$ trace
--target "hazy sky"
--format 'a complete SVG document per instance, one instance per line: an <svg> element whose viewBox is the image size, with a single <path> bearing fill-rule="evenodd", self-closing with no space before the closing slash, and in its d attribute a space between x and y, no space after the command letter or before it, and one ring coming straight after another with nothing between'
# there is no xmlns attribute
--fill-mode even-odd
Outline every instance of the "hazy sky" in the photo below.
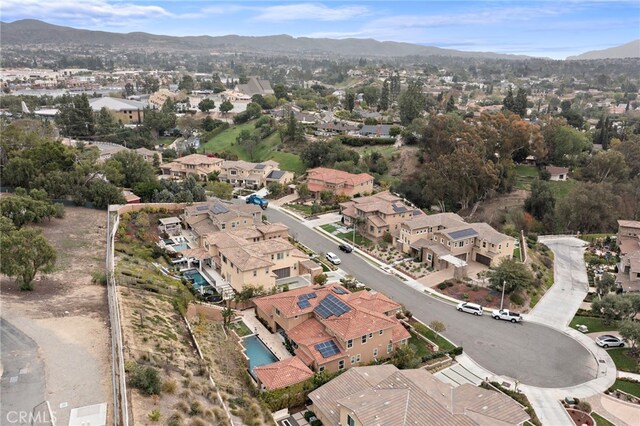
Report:
<svg viewBox="0 0 640 426"><path fill-rule="evenodd" d="M622 1L561 0L501 1L333 1L311 2L279 1L250 1L114 0L3 0L0 9L2 21L8 22L28 18L79 28L120 32L142 31L156 34L179 35L260 35L289 34L295 36L340 38L354 37L408 42L471 51L488 51L560 58L590 50L615 46L640 38L640 0Z"/></svg>

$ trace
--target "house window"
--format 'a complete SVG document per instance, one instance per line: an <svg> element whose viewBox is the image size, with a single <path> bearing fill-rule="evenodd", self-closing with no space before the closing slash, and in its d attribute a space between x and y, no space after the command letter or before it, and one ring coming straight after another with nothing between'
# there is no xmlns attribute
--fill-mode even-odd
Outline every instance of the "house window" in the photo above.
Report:
<svg viewBox="0 0 640 426"><path fill-rule="evenodd" d="M360 362L361 360L361 354L357 354L355 358L356 358L356 362Z"/></svg>
<svg viewBox="0 0 640 426"><path fill-rule="evenodd" d="M369 339L372 339L373 335L372 333L369 333L369 337L368 335Z"/></svg>
<svg viewBox="0 0 640 426"><path fill-rule="evenodd" d="M320 372L324 372L325 368L326 367L322 366L320 367L319 367L318 371Z"/></svg>
<svg viewBox="0 0 640 426"><path fill-rule="evenodd" d="M383 335L384 330L380 330L379 333L379 335Z"/></svg>
<svg viewBox="0 0 640 426"><path fill-rule="evenodd" d="M277 253L277 260L282 260L284 257L284 253Z"/></svg>
<svg viewBox="0 0 640 426"><path fill-rule="evenodd" d="M430 261L432 260L432 254L428 253L427 256L427 260Z"/></svg>
<svg viewBox="0 0 640 426"><path fill-rule="evenodd" d="M483 241L482 247L485 248L486 248L486 241Z"/></svg>
<svg viewBox="0 0 640 426"><path fill-rule="evenodd" d="M355 420L349 415L347 415L347 426L355 426Z"/></svg>
<svg viewBox="0 0 640 426"><path fill-rule="evenodd" d="M373 356L376 357L378 356L378 349L377 347L373 349Z"/></svg>
<svg viewBox="0 0 640 426"><path fill-rule="evenodd" d="M392 352L393 348L393 344L391 341L389 344L388 342L387 349L387 353L390 354Z"/></svg>
<svg viewBox="0 0 640 426"><path fill-rule="evenodd" d="M351 356L351 364L355 364L356 360L355 356Z"/></svg>
<svg viewBox="0 0 640 426"><path fill-rule="evenodd" d="M275 314L278 316L280 316L281 313L279 309L277 308L275 308Z"/></svg>
<svg viewBox="0 0 640 426"><path fill-rule="evenodd" d="M353 346L353 340L351 339L347 341L347 348L352 348Z"/></svg>
<svg viewBox="0 0 640 426"><path fill-rule="evenodd" d="M343 370L345 365L345 361L344 360L340 360L338 365L338 369L341 370Z"/></svg>
<svg viewBox="0 0 640 426"><path fill-rule="evenodd" d="M498 245L498 249L501 249L501 245Z"/></svg>
<svg viewBox="0 0 640 426"><path fill-rule="evenodd" d="M269 269L267 267L265 270L265 274L268 274L269 273Z"/></svg>
<svg viewBox="0 0 640 426"><path fill-rule="evenodd" d="M257 276L257 272L255 269L253 272L253 277L256 277Z"/></svg>
<svg viewBox="0 0 640 426"><path fill-rule="evenodd" d="M361 338L361 342L362 344L366 344L367 340L367 335L363 335Z"/></svg>
<svg viewBox="0 0 640 426"><path fill-rule="evenodd" d="M224 230L226 228L226 224L224 223L222 223L221 228L222 229Z"/></svg>

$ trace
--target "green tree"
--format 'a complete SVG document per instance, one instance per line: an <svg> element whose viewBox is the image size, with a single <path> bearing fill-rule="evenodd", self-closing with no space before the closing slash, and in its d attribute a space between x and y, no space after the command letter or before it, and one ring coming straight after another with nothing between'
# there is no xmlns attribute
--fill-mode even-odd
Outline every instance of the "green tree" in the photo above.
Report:
<svg viewBox="0 0 640 426"><path fill-rule="evenodd" d="M350 112L352 112L355 106L355 94L352 92L347 92L345 96L345 100L344 107L346 109Z"/></svg>
<svg viewBox="0 0 640 426"><path fill-rule="evenodd" d="M111 113L106 107L102 107L100 111L96 115L95 119L95 123L96 135L104 137L107 136L116 136L114 135L120 128L120 126Z"/></svg>
<svg viewBox="0 0 640 426"><path fill-rule="evenodd" d="M68 95L64 95L61 100L61 103L58 114L56 116L56 121L60 128L62 134L66 136L75 137L85 137L95 135L94 120L94 115L90 105L86 94L72 97Z"/></svg>
<svg viewBox="0 0 640 426"><path fill-rule="evenodd" d="M267 186L267 187L269 194L275 197L279 197L284 191L284 186L278 182L273 181L275 182L270 182Z"/></svg>
<svg viewBox="0 0 640 426"><path fill-rule="evenodd" d="M413 369L418 367L421 361L417 354L417 351L414 345L410 344L402 345L396 348L390 360L393 365L400 369Z"/></svg>
<svg viewBox="0 0 640 426"><path fill-rule="evenodd" d="M447 113L453 112L457 110L457 106L456 108L455 103L454 97L452 94L448 99L445 110L446 114Z"/></svg>
<svg viewBox="0 0 640 426"><path fill-rule="evenodd" d="M12 221L15 226L19 228L27 224L34 223L39 223L46 219L50 219L53 217L61 217L65 214L62 204L54 204L46 200L46 192L41 190L32 190L29 196L23 188L17 188L14 196L8 196L0 197L0 211L2 215Z"/></svg>
<svg viewBox="0 0 640 426"><path fill-rule="evenodd" d="M86 190L86 198L93 203L95 208L105 210L110 204L125 204L126 202L121 189L110 183L100 180L96 180L91 182Z"/></svg>
<svg viewBox="0 0 640 426"><path fill-rule="evenodd" d="M226 200L232 200L233 186L230 184L225 182L215 181L209 181L206 186L207 191L210 191L213 195L215 197Z"/></svg>
<svg viewBox="0 0 640 426"><path fill-rule="evenodd" d="M414 119L420 117L424 110L425 104L426 103L425 98L422 92L422 83L416 79L409 82L407 90L400 95L399 102L399 111L401 123L406 126L410 124Z"/></svg>
<svg viewBox="0 0 640 426"><path fill-rule="evenodd" d="M602 315L606 323L610 324L618 320L629 317L634 310L632 300L622 295L608 294L603 297L599 300L592 301L592 311Z"/></svg>
<svg viewBox="0 0 640 426"><path fill-rule="evenodd" d="M513 259L505 259L496 267L488 271L488 277L492 288L498 291L501 291L504 283L505 293L511 293L521 288L527 288L533 284L533 275L526 265Z"/></svg>
<svg viewBox="0 0 640 426"><path fill-rule="evenodd" d="M370 85L367 86L363 88L363 99L369 107L370 106L374 106L378 102L379 94L379 90L376 86Z"/></svg>
<svg viewBox="0 0 640 426"><path fill-rule="evenodd" d="M4 232L8 228L5 222L2 239L0 237L0 256L3 260L0 264L0 272L10 277L15 277L20 289L28 291L33 290L33 281L37 273L49 273L53 271L55 264L57 255L55 250L44 236L41 230L32 228L12 229L9 228L9 232Z"/></svg>
<svg viewBox="0 0 640 426"><path fill-rule="evenodd" d="M249 160L253 161L257 149L260 144L260 138L256 133L246 129L243 129L240 133L236 139L236 141L241 148L249 155Z"/></svg>
<svg viewBox="0 0 640 426"><path fill-rule="evenodd" d="M287 87L283 84L280 83L273 86L274 94L274 96L278 99L284 99L288 100L289 98L287 92Z"/></svg>
<svg viewBox="0 0 640 426"><path fill-rule="evenodd" d="M259 118L262 112L262 109L260 105L256 103L252 102L248 104L247 103L246 111L245 111L249 118L250 119L252 119Z"/></svg>
<svg viewBox="0 0 640 426"><path fill-rule="evenodd" d="M606 182L598 184L587 182L578 182L565 197L558 201L556 212L556 221L559 227L558 231L578 231L586 233L606 232L617 228L617 219L622 216L620 208L624 206L623 197L615 193L613 185Z"/></svg>
<svg viewBox="0 0 640 426"><path fill-rule="evenodd" d="M178 90L185 91L189 93L193 91L195 87L195 83L193 77L187 74L185 76L184 74L178 85Z"/></svg>
<svg viewBox="0 0 640 426"><path fill-rule="evenodd" d="M36 169L36 164L30 159L19 157L14 157L7 162L2 170L2 176L3 184L7 186L29 188L31 184L40 171Z"/></svg>
<svg viewBox="0 0 640 426"><path fill-rule="evenodd" d="M640 176L640 134L633 134L617 145L613 149L616 151L620 152L623 156L629 170L629 174L630 180Z"/></svg>
<svg viewBox="0 0 640 426"><path fill-rule="evenodd" d="M556 200L550 184L549 182L541 180L535 180L532 184L531 189L531 193L525 201L525 210L531 214L535 219L542 220L547 214L553 214Z"/></svg>
<svg viewBox="0 0 640 426"><path fill-rule="evenodd" d="M514 108L512 111L518 115L523 118L526 116L527 108L527 93L525 89L519 87L514 103Z"/></svg>
<svg viewBox="0 0 640 426"><path fill-rule="evenodd" d="M622 338L624 338L631 346L632 350L636 350L640 341L640 322L631 320L625 320L620 323L619 328L619 332Z"/></svg>
<svg viewBox="0 0 640 426"><path fill-rule="evenodd" d="M219 109L222 114L226 114L227 113L233 109L233 105L228 99L224 101L223 101L219 107Z"/></svg>
<svg viewBox="0 0 640 426"><path fill-rule="evenodd" d="M591 158L586 166L582 168L582 177L587 180L593 182L600 183L604 181L608 181L615 182L627 180L629 175L629 169L625 160L624 156L621 152L613 150L599 152Z"/></svg>
<svg viewBox="0 0 640 426"><path fill-rule="evenodd" d="M301 183L296 187L296 191L299 197L303 200L307 199L309 197L310 193L309 189L306 183Z"/></svg>
<svg viewBox="0 0 640 426"><path fill-rule="evenodd" d="M503 110L514 111L515 107L515 101L512 89L513 88L509 87L508 90L507 94L503 100Z"/></svg>
<svg viewBox="0 0 640 426"><path fill-rule="evenodd" d="M388 79L385 79L381 90L380 97L378 104L378 111L386 111L389 107L389 97L390 99L389 84Z"/></svg>
<svg viewBox="0 0 640 426"><path fill-rule="evenodd" d="M615 275L608 273L604 273L601 277L597 279L595 283L598 294L602 296L606 295L613 291L615 287Z"/></svg>
<svg viewBox="0 0 640 426"><path fill-rule="evenodd" d="M143 157L134 151L127 150L118 152L112 156L106 163L120 169L123 176L122 185L128 188L132 188L139 183L149 182L153 182L156 180L155 171L152 164L148 163Z"/></svg>
<svg viewBox="0 0 640 426"><path fill-rule="evenodd" d="M206 98L199 102L198 107L202 112L207 112L210 110L215 108L215 103L213 99Z"/></svg>

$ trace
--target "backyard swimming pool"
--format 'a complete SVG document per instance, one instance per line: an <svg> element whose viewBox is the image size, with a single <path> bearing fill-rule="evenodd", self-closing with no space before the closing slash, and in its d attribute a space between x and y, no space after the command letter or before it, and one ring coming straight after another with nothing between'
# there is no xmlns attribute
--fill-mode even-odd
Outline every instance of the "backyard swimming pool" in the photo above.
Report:
<svg viewBox="0 0 640 426"><path fill-rule="evenodd" d="M180 252L186 250L190 248L188 245L189 244L182 242L184 243L175 244L170 246L177 252Z"/></svg>
<svg viewBox="0 0 640 426"><path fill-rule="evenodd" d="M196 289L203 287L209 286L208 282L202 275L198 270L194 269L184 272L184 276L188 279L193 281L193 287Z"/></svg>
<svg viewBox="0 0 640 426"><path fill-rule="evenodd" d="M255 334L244 338L243 341L243 345L246 350L246 354L249 359L249 371L253 376L253 369L258 366L270 364L279 360L264 344Z"/></svg>

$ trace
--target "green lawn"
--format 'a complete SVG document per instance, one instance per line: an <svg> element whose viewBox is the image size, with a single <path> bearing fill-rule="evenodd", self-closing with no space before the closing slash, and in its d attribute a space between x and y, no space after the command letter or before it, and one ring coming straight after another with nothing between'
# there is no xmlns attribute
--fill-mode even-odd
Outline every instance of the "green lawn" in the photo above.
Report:
<svg viewBox="0 0 640 426"><path fill-rule="evenodd" d="M413 324L415 330L434 343L438 345L440 350L443 351L451 350L455 348L455 345L454 345L444 338L429 328L421 324Z"/></svg>
<svg viewBox="0 0 640 426"><path fill-rule="evenodd" d="M177 138L175 137L161 137L155 142L160 145L168 145L174 142Z"/></svg>
<svg viewBox="0 0 640 426"><path fill-rule="evenodd" d="M518 189L522 189L529 190L532 182L539 176L538 170L535 166L525 165L518 165L515 167L516 175L517 175L515 187Z"/></svg>
<svg viewBox="0 0 640 426"><path fill-rule="evenodd" d="M353 244L354 238L353 231L343 232L345 233L339 233L333 234L337 229L341 227L341 225L331 224L321 225L321 228L335 236L348 242ZM355 237L355 245L371 245L372 241L363 236L356 232Z"/></svg>
<svg viewBox="0 0 640 426"><path fill-rule="evenodd" d="M624 380L616 380L613 386L614 389L618 389L629 394L640 398L640 383L637 383Z"/></svg>
<svg viewBox="0 0 640 426"><path fill-rule="evenodd" d="M238 335L238 336L243 337L252 334L251 330L248 327L243 321L239 321L237 322L231 323L230 322L229 327L235 330Z"/></svg>
<svg viewBox="0 0 640 426"><path fill-rule="evenodd" d="M589 333L593 332L612 331L617 329L617 324L605 324L602 318L582 316L576 315L572 320L569 326L575 330L578 324L582 325L586 325Z"/></svg>
<svg viewBox="0 0 640 426"><path fill-rule="evenodd" d="M556 199L561 199L565 197L572 188L576 186L577 181L572 179L565 181L550 181L551 189Z"/></svg>
<svg viewBox="0 0 640 426"><path fill-rule="evenodd" d="M306 215L311 215L311 207L310 205L300 204L287 204L286 206L292 209L300 212Z"/></svg>
<svg viewBox="0 0 640 426"><path fill-rule="evenodd" d="M616 425L612 423L607 420L598 414L594 412L590 414L595 421L596 422L596 426L614 426Z"/></svg>
<svg viewBox="0 0 640 426"><path fill-rule="evenodd" d="M635 373L640 373L640 363L634 358L630 354L630 348L616 348L608 350L608 354L610 355L614 362L618 370Z"/></svg>
<svg viewBox="0 0 640 426"><path fill-rule="evenodd" d="M413 345L416 349L416 352L417 356L421 358L431 352L428 347L426 342L415 335L415 334L411 333L411 336L409 340L409 344Z"/></svg>
<svg viewBox="0 0 640 426"><path fill-rule="evenodd" d="M398 151L393 144L389 145L377 145L373 146L353 147L353 149L363 156L369 154L373 152L377 152L387 158L391 156L394 152Z"/></svg>
<svg viewBox="0 0 640 426"><path fill-rule="evenodd" d="M513 254L513 258L519 261L521 261L520 248L518 247L514 249Z"/></svg>
<svg viewBox="0 0 640 426"><path fill-rule="evenodd" d="M218 152L227 151L238 156L241 160L258 162L262 161L271 160L278 162L282 170L285 170L300 174L305 172L305 167L298 155L279 151L276 150L280 144L280 137L278 132L274 132L266 138L262 140L260 145L254 153L253 160L246 151L236 144L236 140L239 134L244 130L254 130L254 121L239 125L230 127L201 146L202 152Z"/></svg>

